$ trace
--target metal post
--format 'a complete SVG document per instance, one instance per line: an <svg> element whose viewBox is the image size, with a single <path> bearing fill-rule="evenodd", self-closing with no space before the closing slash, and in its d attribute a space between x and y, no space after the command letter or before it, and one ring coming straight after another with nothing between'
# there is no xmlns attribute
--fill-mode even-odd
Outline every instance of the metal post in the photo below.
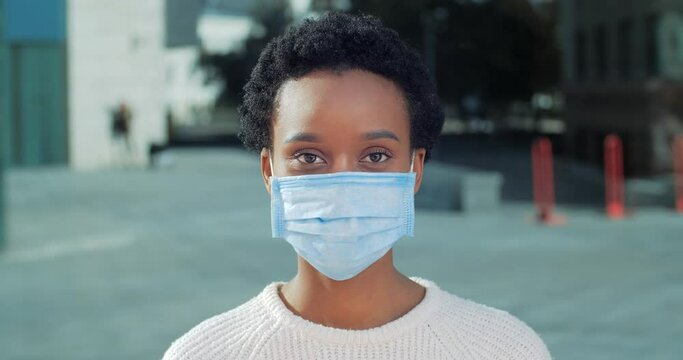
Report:
<svg viewBox="0 0 683 360"><path fill-rule="evenodd" d="M675 202L675 206L678 213L683 214L683 135L678 135L675 140L673 148L674 172Z"/></svg>
<svg viewBox="0 0 683 360"><path fill-rule="evenodd" d="M550 226L563 225L566 221L566 217L555 214L555 193L554 180L553 161L552 142L546 137L542 137L533 142L532 147L532 156L533 194L537 212L536 216L536 220Z"/></svg>
<svg viewBox="0 0 683 360"><path fill-rule="evenodd" d="M604 145L605 178L606 194L606 212L608 217L612 219L619 219L623 218L625 214L624 193L623 151L622 141L617 135L611 134L605 138Z"/></svg>
<svg viewBox="0 0 683 360"><path fill-rule="evenodd" d="M538 220L545 222L552 218L554 209L554 187L552 157L552 146L549 138L540 138L533 143L532 150L533 190L534 188L534 200L537 210L537 216Z"/></svg>

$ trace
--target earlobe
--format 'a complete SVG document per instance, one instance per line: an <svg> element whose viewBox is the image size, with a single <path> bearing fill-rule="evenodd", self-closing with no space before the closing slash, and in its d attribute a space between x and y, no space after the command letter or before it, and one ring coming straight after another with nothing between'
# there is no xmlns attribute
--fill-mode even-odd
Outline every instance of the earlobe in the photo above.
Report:
<svg viewBox="0 0 683 360"><path fill-rule="evenodd" d="M270 178L273 172L272 170L271 153L267 148L263 148L260 154L261 170L262 175L266 189L269 194L271 193L271 189Z"/></svg>

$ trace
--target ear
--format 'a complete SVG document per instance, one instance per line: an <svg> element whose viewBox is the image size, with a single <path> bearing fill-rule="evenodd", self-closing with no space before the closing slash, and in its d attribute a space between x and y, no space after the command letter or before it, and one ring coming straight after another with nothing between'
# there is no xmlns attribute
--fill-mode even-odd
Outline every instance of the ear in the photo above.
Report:
<svg viewBox="0 0 683 360"><path fill-rule="evenodd" d="M420 188L424 170L424 163L426 155L426 149L422 148L414 149L415 153L413 163L413 170L416 174L416 178L415 182L414 193L416 194Z"/></svg>
<svg viewBox="0 0 683 360"><path fill-rule="evenodd" d="M261 171L264 181L266 189L269 194L271 193L271 187L270 178L273 173L273 169L271 168L271 164L270 160L271 152L267 148L263 148L260 153Z"/></svg>

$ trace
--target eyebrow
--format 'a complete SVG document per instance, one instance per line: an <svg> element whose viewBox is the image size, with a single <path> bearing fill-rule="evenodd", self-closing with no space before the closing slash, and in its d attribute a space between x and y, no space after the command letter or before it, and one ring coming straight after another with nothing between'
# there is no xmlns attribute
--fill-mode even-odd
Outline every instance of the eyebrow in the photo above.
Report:
<svg viewBox="0 0 683 360"><path fill-rule="evenodd" d="M297 133L288 138L285 142L286 143L290 143L299 141L308 142L320 142L320 138L316 135L311 133L305 133L301 132L303 133Z"/></svg>
<svg viewBox="0 0 683 360"><path fill-rule="evenodd" d="M367 132L365 136L367 140L373 140L385 138L392 139L398 141L400 141L396 134L388 130L379 130L375 131Z"/></svg>
<svg viewBox="0 0 683 360"><path fill-rule="evenodd" d="M293 135L286 140L285 143L300 142L321 142L320 137L314 134L310 133L301 132ZM365 138L368 140L385 139L392 139L396 141L400 141L396 134L388 130L375 130L377 131L372 131L365 134Z"/></svg>

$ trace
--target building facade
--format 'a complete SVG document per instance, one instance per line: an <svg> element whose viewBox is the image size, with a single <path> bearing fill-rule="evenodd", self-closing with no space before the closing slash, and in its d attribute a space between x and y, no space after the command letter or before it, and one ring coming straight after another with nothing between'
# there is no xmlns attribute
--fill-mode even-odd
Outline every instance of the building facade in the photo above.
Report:
<svg viewBox="0 0 683 360"><path fill-rule="evenodd" d="M92 168L116 165L121 163L146 164L149 146L153 143L164 143L166 139L165 112L164 43L164 0L99 0L67 0L68 35L67 40L68 74L69 131L70 164L76 168ZM120 104L124 104L130 109L131 117L129 144L123 145L112 133L112 113Z"/></svg>
<svg viewBox="0 0 683 360"><path fill-rule="evenodd" d="M166 142L164 102L164 0L137 0L0 0L0 73L0 115L0 144L5 162L10 166L67 165L75 169L90 169L122 165L146 164L150 144ZM115 135L112 124L113 114L124 103L130 112L129 134L125 142Z"/></svg>
<svg viewBox="0 0 683 360"><path fill-rule="evenodd" d="M566 114L568 147L574 156L598 163L602 162L604 137L611 132L620 135L624 142L625 169L628 175L647 175L665 172L671 169L671 148L675 134L683 132L683 0L560 0L563 87L566 99Z"/></svg>
<svg viewBox="0 0 683 360"><path fill-rule="evenodd" d="M35 1L3 0L0 9L0 143L5 163L9 165L19 165L58 164L66 162L68 155L67 133L66 74L66 27L65 20L66 10L64 1Z"/></svg>

